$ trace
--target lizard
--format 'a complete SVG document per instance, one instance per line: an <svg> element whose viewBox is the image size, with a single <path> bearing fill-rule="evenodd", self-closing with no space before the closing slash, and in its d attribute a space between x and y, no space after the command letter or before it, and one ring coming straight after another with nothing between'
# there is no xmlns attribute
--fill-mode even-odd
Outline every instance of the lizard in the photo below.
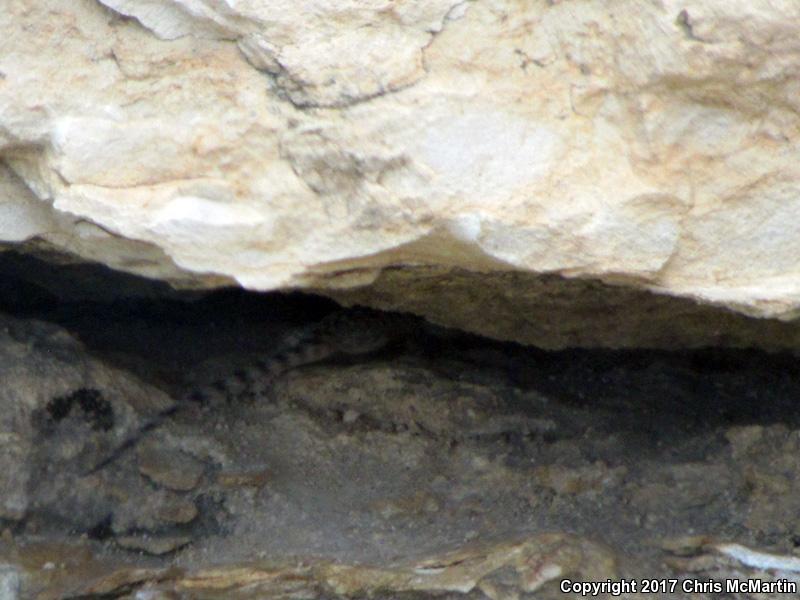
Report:
<svg viewBox="0 0 800 600"><path fill-rule="evenodd" d="M288 338L284 343L284 350L275 354L259 356L227 377L216 380L206 386L191 390L179 401L150 418L103 459L89 470L87 474L93 474L107 466L135 447L143 437L163 424L166 420L193 405L239 397L263 398L277 379L286 372L340 356L357 356L373 354L408 335L414 328L419 326L419 319L406 314L390 313L361 307L352 309L338 310L327 316L310 328Z"/></svg>

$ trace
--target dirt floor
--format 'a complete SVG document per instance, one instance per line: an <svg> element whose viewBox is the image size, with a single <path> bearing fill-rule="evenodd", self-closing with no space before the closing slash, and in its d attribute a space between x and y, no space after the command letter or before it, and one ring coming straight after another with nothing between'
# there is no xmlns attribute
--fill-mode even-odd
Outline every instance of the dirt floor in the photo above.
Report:
<svg viewBox="0 0 800 600"><path fill-rule="evenodd" d="M152 428L112 462L95 468L148 421L192 390L229 376L256 357L275 355L292 336L336 310L329 301L297 295L267 296L228 290L205 296L176 294L136 281L105 284L124 293L91 296L93 278L75 270L68 285L39 283L14 273L4 275L0 305L0 598L438 598L499 599L594 597L792 598L800 587L800 374L795 357L749 350L653 351L574 350L550 353L437 328L420 321L397 343L380 351L303 366L281 375L263 397L190 404Z"/></svg>

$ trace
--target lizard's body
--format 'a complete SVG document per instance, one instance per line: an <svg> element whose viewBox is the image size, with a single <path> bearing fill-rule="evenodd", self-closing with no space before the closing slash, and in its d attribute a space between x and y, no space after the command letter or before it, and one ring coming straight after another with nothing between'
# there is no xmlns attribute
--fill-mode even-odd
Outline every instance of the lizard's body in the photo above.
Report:
<svg viewBox="0 0 800 600"><path fill-rule="evenodd" d="M404 337L417 321L412 317L386 313L369 309L358 308L333 313L309 329L288 339L282 352L257 357L228 377L216 380L210 384L193 390L181 401L155 415L90 471L95 472L105 467L133 447L148 433L159 427L166 419L199 402L229 401L234 398L262 398L266 396L277 378L289 371L338 356L353 356L364 355L379 351L395 340Z"/></svg>

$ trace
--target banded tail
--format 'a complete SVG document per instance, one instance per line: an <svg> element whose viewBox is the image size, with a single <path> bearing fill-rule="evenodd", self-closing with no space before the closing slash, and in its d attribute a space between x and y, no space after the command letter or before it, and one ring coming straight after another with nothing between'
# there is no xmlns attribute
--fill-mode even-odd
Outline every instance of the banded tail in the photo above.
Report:
<svg viewBox="0 0 800 600"><path fill-rule="evenodd" d="M135 447L145 435L161 426L165 420L198 403L226 402L233 398L258 398L266 395L278 377L293 369L323 361L336 355L355 355L372 353L386 346L393 337L392 327L387 327L385 319L376 311L362 309L329 315L310 330L306 330L288 339L284 345L285 349L277 354L255 359L251 364L236 371L229 377L216 380L210 384L191 391L180 401L149 419L107 456L86 473L92 474L104 468Z"/></svg>

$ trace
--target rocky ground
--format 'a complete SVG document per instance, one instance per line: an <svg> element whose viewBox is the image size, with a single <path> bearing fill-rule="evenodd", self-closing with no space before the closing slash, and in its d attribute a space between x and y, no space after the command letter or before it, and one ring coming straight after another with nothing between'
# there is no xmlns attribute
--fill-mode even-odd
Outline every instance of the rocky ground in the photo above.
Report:
<svg viewBox="0 0 800 600"><path fill-rule="evenodd" d="M302 296L258 296L230 290L203 297L146 291L89 301L79 288L58 291L8 276L0 300L0 598L422 598L509 599L581 597L560 591L561 581L635 583L621 597L787 598L798 594L725 591L733 579L800 582L800 374L793 356L742 350L677 352L582 350L549 353L424 326L401 345L376 355L313 365L287 373L259 401L191 406L149 433L131 450L98 470L94 468L141 425L194 385L228 374L254 354L275 352L286 335L332 310L327 302ZM656 580L656 589L644 590L644 581Z"/></svg>

